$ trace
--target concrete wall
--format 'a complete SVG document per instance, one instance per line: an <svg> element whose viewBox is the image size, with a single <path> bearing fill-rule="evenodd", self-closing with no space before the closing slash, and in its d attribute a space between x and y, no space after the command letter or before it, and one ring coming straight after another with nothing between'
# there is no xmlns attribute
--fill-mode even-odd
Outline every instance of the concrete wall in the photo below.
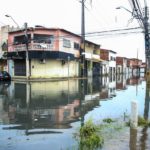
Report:
<svg viewBox="0 0 150 150"><path fill-rule="evenodd" d="M11 76L14 76L14 61L12 60L8 60L8 71Z"/></svg>
<svg viewBox="0 0 150 150"><path fill-rule="evenodd" d="M116 69L116 54L114 53L109 52L109 67L115 67ZM112 56L114 60L111 60L111 58Z"/></svg>
<svg viewBox="0 0 150 150"><path fill-rule="evenodd" d="M69 74L69 77L77 77L78 75L79 69L79 65L77 61L69 61L69 66L67 60L63 65L61 60L45 60L44 64L43 62L42 62L38 59L32 59L31 64L31 77L34 78L40 77L41 78L55 78L64 77L68 77Z"/></svg>

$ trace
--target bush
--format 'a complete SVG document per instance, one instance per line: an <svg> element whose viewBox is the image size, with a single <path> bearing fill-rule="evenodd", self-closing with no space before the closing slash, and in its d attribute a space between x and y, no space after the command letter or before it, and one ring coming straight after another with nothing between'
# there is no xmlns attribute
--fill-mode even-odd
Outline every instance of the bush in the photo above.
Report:
<svg viewBox="0 0 150 150"><path fill-rule="evenodd" d="M82 150L86 149L87 150L93 150L97 148L102 146L104 142L103 138L100 134L100 127L96 125L91 121L93 120L89 120L80 128L79 133L78 139L79 141L79 149Z"/></svg>

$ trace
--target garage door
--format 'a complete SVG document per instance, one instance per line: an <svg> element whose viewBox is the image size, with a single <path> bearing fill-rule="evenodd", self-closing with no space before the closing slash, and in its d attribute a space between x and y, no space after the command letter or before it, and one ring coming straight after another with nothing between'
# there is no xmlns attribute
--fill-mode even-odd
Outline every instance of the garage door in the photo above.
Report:
<svg viewBox="0 0 150 150"><path fill-rule="evenodd" d="M21 59L23 60L14 60L14 72L15 76L26 76L26 67L25 60Z"/></svg>

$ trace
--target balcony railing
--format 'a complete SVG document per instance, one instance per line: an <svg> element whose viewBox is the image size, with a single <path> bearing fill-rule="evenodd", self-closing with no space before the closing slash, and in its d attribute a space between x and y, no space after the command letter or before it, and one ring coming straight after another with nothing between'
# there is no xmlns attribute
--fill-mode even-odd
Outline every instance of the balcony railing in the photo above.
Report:
<svg viewBox="0 0 150 150"><path fill-rule="evenodd" d="M43 51L44 50L45 51L49 51L54 49L54 46L52 44L38 43L31 43L33 44L29 43L28 46L28 50ZM20 44L18 45L14 45L10 47L9 46L9 51L26 51L26 45L24 44Z"/></svg>

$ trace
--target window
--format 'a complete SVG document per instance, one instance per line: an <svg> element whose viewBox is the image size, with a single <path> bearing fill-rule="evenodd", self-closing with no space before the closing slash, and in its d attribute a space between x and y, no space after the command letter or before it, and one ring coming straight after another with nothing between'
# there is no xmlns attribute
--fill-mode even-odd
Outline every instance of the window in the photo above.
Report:
<svg viewBox="0 0 150 150"><path fill-rule="evenodd" d="M74 49L79 50L80 48L80 47L79 43L74 42Z"/></svg>
<svg viewBox="0 0 150 150"><path fill-rule="evenodd" d="M21 44L25 44L27 41L27 40L25 36L26 35L21 35L19 36L15 36L14 39L14 44L16 45ZM31 36L32 35L28 34L28 42L29 44L31 41Z"/></svg>
<svg viewBox="0 0 150 150"><path fill-rule="evenodd" d="M70 40L67 39L63 39L63 47L71 48L71 44Z"/></svg>
<svg viewBox="0 0 150 150"><path fill-rule="evenodd" d="M110 58L111 61L116 61L116 58L112 56Z"/></svg>
<svg viewBox="0 0 150 150"><path fill-rule="evenodd" d="M52 35L36 34L34 34L34 43L44 43L51 44L53 42L54 38L54 36Z"/></svg>

